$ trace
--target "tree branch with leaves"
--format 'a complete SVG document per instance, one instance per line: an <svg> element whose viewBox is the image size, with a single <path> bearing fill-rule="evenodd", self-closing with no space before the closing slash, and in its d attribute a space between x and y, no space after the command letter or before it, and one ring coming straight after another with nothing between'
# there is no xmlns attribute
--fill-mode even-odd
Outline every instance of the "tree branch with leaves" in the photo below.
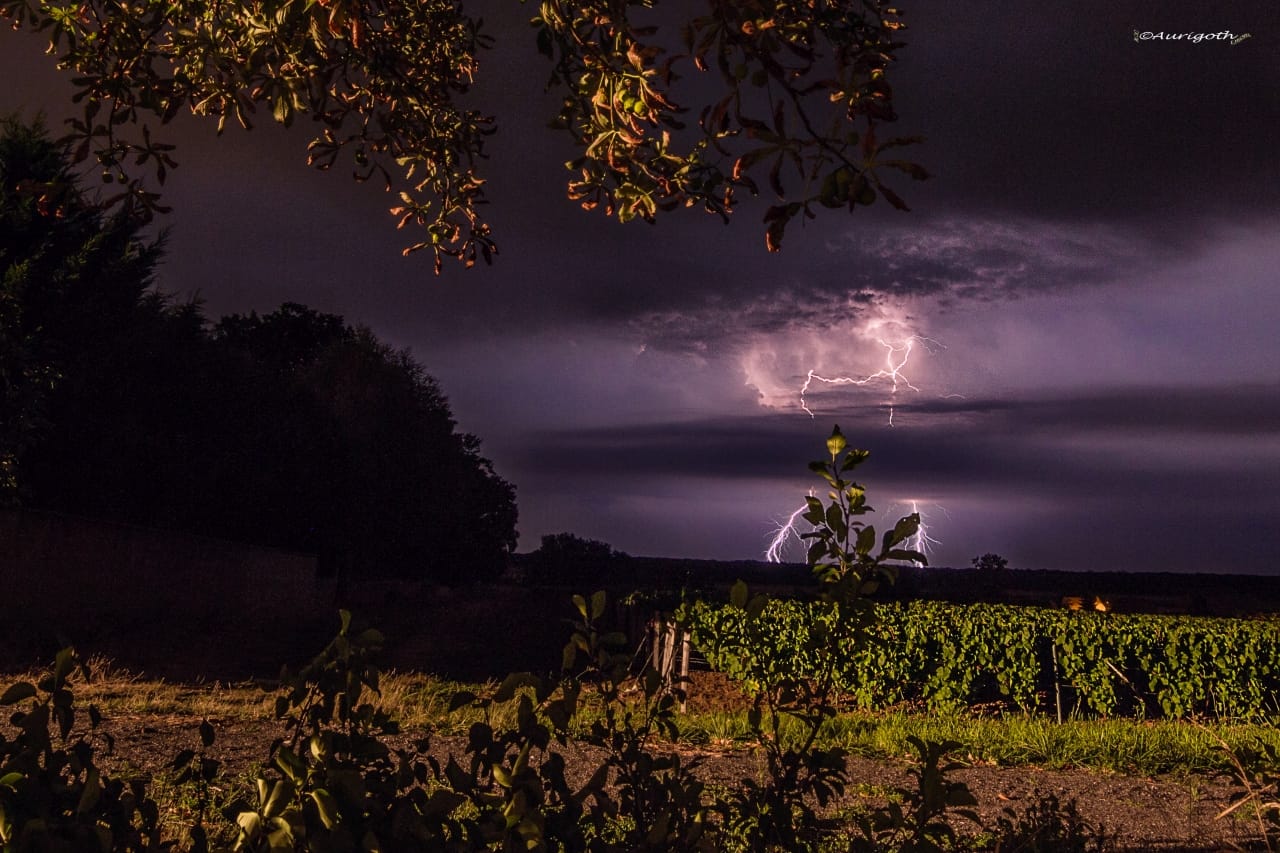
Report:
<svg viewBox="0 0 1280 853"><path fill-rule="evenodd" d="M103 202L146 220L165 209L155 188L176 164L174 146L154 133L183 111L216 119L220 134L231 121L249 129L261 108L282 125L308 115L321 126L309 145L308 163L323 170L349 160L355 179L379 184L398 199L390 209L399 226L418 230L405 252L430 251L438 274L445 258L490 262L498 249L481 210L486 201L481 166L495 118L463 104L492 40L455 0L0 0L0 14L14 26L45 33L59 68L70 72L81 114L70 120L66 137L79 163L96 163L104 182L119 190ZM569 162L568 197L623 220L654 221L660 211L696 206L727 220L740 193L760 194L759 171L775 199L764 213L767 249L778 251L788 223L823 209L869 205L880 195L900 210L907 205L882 179L885 169L927 178L922 166L883 154L917 138L880 139L877 128L896 119L887 73L900 47L901 14L878 0L707 0L701 11L678 10L678 24L656 24L653 0L543 0L534 18L538 49L554 63L548 86L564 96L552 126L568 133L581 153ZM679 95L677 82L691 71L698 81ZM697 112L696 128L684 116Z"/></svg>

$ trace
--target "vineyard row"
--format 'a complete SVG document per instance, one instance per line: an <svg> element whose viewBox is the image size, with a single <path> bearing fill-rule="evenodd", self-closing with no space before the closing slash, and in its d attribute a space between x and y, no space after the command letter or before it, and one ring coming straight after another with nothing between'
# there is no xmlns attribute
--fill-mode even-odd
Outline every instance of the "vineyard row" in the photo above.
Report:
<svg viewBox="0 0 1280 853"><path fill-rule="evenodd" d="M1045 711L1073 714L1185 717L1254 718L1280 709L1280 621L1077 612L991 604L961 605L922 601L878 605L860 640L839 654L831 674L839 688L861 707L878 708L920 700L933 710L947 711L1001 699L1026 712ZM832 605L774 599L754 621L740 608L699 603L686 608L685 618L694 643L714 668L754 688L766 687L783 674L815 679L831 661L806 655L807 637L826 633L837 612Z"/></svg>

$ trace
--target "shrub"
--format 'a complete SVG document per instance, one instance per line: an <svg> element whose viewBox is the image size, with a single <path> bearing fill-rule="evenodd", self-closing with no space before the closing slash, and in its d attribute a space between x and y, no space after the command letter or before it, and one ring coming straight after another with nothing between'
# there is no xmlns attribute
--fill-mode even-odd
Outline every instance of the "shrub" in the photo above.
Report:
<svg viewBox="0 0 1280 853"><path fill-rule="evenodd" d="M15 730L11 738L0 733L0 844L6 852L63 850L140 851L153 849L158 840L158 807L147 794L144 780L110 777L97 767L95 757L100 744L110 751L114 745L109 735L98 733L101 717L95 706L88 707L89 731L74 731L78 715L69 678L77 672L87 679L90 671L69 647L58 654L52 672L33 683L24 680L13 684L0 696L0 706L20 706L9 720Z"/></svg>

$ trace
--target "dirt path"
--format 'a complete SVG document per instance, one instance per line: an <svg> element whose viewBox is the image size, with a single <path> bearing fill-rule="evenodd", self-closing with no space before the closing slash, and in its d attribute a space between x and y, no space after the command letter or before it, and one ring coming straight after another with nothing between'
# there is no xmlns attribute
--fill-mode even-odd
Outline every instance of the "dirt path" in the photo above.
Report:
<svg viewBox="0 0 1280 853"><path fill-rule="evenodd" d="M1257 840L1251 826L1236 818L1214 819L1229 802L1230 788L1224 781L1197 776L1142 777L1082 770L1063 771L974 765L956 772L955 779L966 783L979 802L979 814L988 826L1008 808L1020 813L1039 798L1052 793L1063 805L1075 799L1081 817L1116 839L1115 849L1200 851L1225 850ZM178 750L197 746L196 720L186 716L134 715L112 717L104 726L116 739L115 755L103 764L161 775ZM263 762L273 739L282 731L272 723L214 719L218 739L211 753L222 762L229 778L243 778ZM854 758L848 762L850 784L840 808L852 809L882 801L893 788L910 785L905 763ZM697 762L697 773L708 782L731 786L744 777L760 773L759 755L748 749L681 748L683 755ZM592 764L587 750L571 748L566 756L572 776L586 776ZM462 752L463 738L436 737L432 752ZM404 738L406 742L416 735L410 731Z"/></svg>

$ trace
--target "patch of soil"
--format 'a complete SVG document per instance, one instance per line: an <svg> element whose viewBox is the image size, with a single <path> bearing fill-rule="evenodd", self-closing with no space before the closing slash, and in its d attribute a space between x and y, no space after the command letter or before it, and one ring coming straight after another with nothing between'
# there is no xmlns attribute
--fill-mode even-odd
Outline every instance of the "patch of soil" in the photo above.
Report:
<svg viewBox="0 0 1280 853"><path fill-rule="evenodd" d="M691 672L685 687L687 698L686 708L689 713L726 712L730 713L747 709L751 704L751 699L733 680L723 673L711 671Z"/></svg>
<svg viewBox="0 0 1280 853"><path fill-rule="evenodd" d="M1041 797L1052 793L1063 806L1075 800L1080 817L1115 840L1114 850L1214 851L1258 843L1252 826L1234 817L1215 821L1215 816L1229 804L1230 788L1226 781L1198 776L1143 777L1090 771L974 766L955 771L954 780L966 783L980 804L977 810L987 827L1008 809L1021 814ZM110 770L164 775L175 753L198 745L197 720L183 715L142 715L109 717L103 727L116 738L116 752L101 763ZM222 761L225 776L241 781L265 762L272 740L284 732L278 724L259 721L213 720L218 736L210 755ZM839 808L851 811L881 803L893 789L912 786L906 763L853 757L848 762L850 783ZM677 749L704 782L732 787L745 777L755 778L763 774L762 756L754 749L682 748ZM584 783L598 759L589 748L571 744L563 750L572 783ZM466 741L459 737L434 737L432 743L433 755L462 754ZM395 741L405 746L422 732L407 732ZM965 832L964 820L956 820L957 828Z"/></svg>

